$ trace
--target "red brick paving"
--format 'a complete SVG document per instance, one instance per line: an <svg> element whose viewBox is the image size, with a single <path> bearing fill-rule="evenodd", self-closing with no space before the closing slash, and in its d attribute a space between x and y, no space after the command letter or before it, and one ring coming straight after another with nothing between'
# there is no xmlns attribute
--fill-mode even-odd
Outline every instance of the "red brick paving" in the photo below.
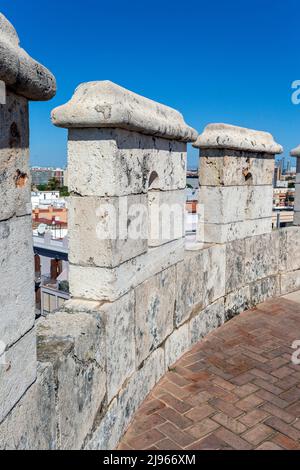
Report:
<svg viewBox="0 0 300 470"><path fill-rule="evenodd" d="M290 347L294 341L300 339L300 292L292 295L271 300L250 311L245 312L210 334L183 357L162 379L139 409L119 448L125 450L147 449L168 450L185 450L252 449L267 450L300 449L300 366L292 364L291 357L294 350Z"/></svg>

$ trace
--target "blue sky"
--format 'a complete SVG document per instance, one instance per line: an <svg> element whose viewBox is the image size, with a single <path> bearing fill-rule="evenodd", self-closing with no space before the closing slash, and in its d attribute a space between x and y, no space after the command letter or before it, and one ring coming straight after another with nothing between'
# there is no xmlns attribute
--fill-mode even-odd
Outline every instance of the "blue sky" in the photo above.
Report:
<svg viewBox="0 0 300 470"><path fill-rule="evenodd" d="M217 0L153 1L49 0L1 0L1 10L14 25L21 39L21 44L31 55L49 68L56 75L58 87L57 96L48 103L31 103L31 164L50 165L64 165L66 161L66 131L52 127L49 116L51 109L69 100L78 84L85 81L109 79L138 93L173 107L182 112L187 122L201 132L205 125L211 122L224 122L269 131L285 148L285 155L300 142L300 105L293 105L291 101L291 83L295 80L300 80L299 22L300 0ZM197 152L189 149L189 162L193 167L197 162Z"/></svg>

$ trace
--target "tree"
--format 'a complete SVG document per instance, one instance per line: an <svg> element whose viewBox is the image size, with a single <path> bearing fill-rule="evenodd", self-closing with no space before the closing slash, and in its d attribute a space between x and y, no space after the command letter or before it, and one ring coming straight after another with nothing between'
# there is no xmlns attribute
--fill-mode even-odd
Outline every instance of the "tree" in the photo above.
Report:
<svg viewBox="0 0 300 470"><path fill-rule="evenodd" d="M60 182L54 177L50 179L49 180L47 186L47 190L54 191L60 189Z"/></svg>

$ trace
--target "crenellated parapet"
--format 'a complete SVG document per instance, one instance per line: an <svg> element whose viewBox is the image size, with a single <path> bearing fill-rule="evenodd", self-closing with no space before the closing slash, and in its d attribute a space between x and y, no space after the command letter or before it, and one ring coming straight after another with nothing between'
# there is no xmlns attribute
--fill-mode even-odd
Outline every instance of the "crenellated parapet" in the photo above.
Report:
<svg viewBox="0 0 300 470"><path fill-rule="evenodd" d="M197 132L187 125L179 112L129 91L109 81L84 83L78 87L71 101L51 112L54 125L69 128L68 151L68 167L71 195L69 207L70 255L70 280L71 292L74 297L95 300L116 300L147 279L182 259L184 252L184 227L186 172L186 142L196 140Z"/></svg>
<svg viewBox="0 0 300 470"><path fill-rule="evenodd" d="M282 147L275 142L271 134L267 133L224 124L209 124L198 138L193 146L200 149L199 174L199 201L203 206L203 212L200 217L199 234L199 241L210 243L224 243L247 237L272 232L272 209L274 162L275 154L283 153Z"/></svg>
<svg viewBox="0 0 300 470"><path fill-rule="evenodd" d="M0 13L0 78L13 92L30 100L39 101L43 101L51 99L56 94L56 82L54 77L48 69L33 59L24 49L20 47L20 43L18 35L14 28L4 15Z"/></svg>
<svg viewBox="0 0 300 470"><path fill-rule="evenodd" d="M16 32L4 17L0 15L0 80L5 80L7 105L0 105L1 134L0 139L0 273L1 279L0 340L5 341L4 355L0 353L0 448L45 449L112 449L116 447L138 408L154 386L188 349L234 316L268 299L300 289L300 229L296 226L272 231L272 186L275 156L283 150L268 133L222 124L210 124L199 137L178 111L138 95L109 81L84 83L78 87L70 101L52 111L53 125L68 129L69 229L69 250L71 299L58 311L34 324L34 282L30 199L28 99L49 99L55 93L55 79L46 69L28 56L20 47ZM200 150L200 220L197 243L186 243L185 224L186 153L188 141ZM296 199L295 226L299 212ZM297 169L297 189L300 184L298 164ZM292 154L300 156L297 148Z"/></svg>
<svg viewBox="0 0 300 470"><path fill-rule="evenodd" d="M27 396L27 391L34 387L37 374L35 316L33 252L30 187L29 148L29 123L28 100L47 100L55 94L56 87L53 75L44 67L32 59L19 45L19 38L11 23L0 13L0 70L1 92L0 117L0 275L1 282L0 307L0 424L21 399Z"/></svg>

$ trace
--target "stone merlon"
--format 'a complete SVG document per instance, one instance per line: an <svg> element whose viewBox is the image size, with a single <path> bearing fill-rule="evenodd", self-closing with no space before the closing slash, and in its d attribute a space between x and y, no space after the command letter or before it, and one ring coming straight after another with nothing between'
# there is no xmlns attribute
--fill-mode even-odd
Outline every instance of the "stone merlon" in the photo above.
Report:
<svg viewBox="0 0 300 470"><path fill-rule="evenodd" d="M290 155L294 157L298 157L299 159L300 155L300 144L299 146L295 148L292 151L291 149Z"/></svg>
<svg viewBox="0 0 300 470"><path fill-rule="evenodd" d="M253 152L261 152L271 154L281 154L283 151L283 147L275 142L272 135L266 132L253 130L236 126L225 124L209 124L204 130L204 131L193 145L196 148L219 148Z"/></svg>
<svg viewBox="0 0 300 470"><path fill-rule="evenodd" d="M71 128L120 128L132 131L136 131L144 134L158 136L169 139L187 142L192 142L196 140L198 133L186 124L181 114L177 111L167 106L155 102L130 91L109 81L98 81L81 84L76 90L70 101L64 105L53 110L52 115L52 123L58 127Z"/></svg>
<svg viewBox="0 0 300 470"><path fill-rule="evenodd" d="M39 101L45 101L50 99L56 94L56 82L54 76L42 65L37 62L28 55L25 50L19 46L19 38L14 28L4 15L0 13L0 80L4 81L6 86L12 90L17 94L25 97L30 100Z"/></svg>

